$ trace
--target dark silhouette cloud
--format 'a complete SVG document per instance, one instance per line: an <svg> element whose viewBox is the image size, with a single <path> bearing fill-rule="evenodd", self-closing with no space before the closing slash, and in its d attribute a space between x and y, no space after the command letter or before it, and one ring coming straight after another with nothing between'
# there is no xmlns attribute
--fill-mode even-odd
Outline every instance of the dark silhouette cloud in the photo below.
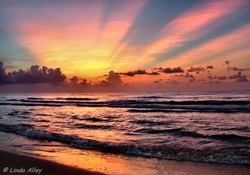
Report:
<svg viewBox="0 0 250 175"><path fill-rule="evenodd" d="M8 82L6 72L5 74L5 70L3 66L3 62L0 62L0 86L2 84L6 84Z"/></svg>
<svg viewBox="0 0 250 175"><path fill-rule="evenodd" d="M242 68L232 67L228 67L229 70L238 71L249 71L250 69L250 68L244 68L246 69Z"/></svg>
<svg viewBox="0 0 250 175"><path fill-rule="evenodd" d="M150 73L145 70L137 70L135 71L131 71L124 73L119 73L120 75L131 76L132 77L136 75L160 75L160 73L156 71L154 71L150 72Z"/></svg>
<svg viewBox="0 0 250 175"><path fill-rule="evenodd" d="M60 68L52 69L53 68L48 68L44 66L41 69L39 66L35 65L36 66L32 66L26 71L25 71L21 69L17 71L6 73L4 68L3 66L3 62L0 62L0 83L1 85L10 84L26 84L45 83L58 83L63 82L66 78L66 76L61 72Z"/></svg>
<svg viewBox="0 0 250 175"><path fill-rule="evenodd" d="M148 72L145 70L141 70L131 71L124 73L120 73L118 74L134 77L132 76L139 75L160 75L160 72L167 73L182 73L184 72L182 68L181 67L173 68L174 69L170 68L164 68L161 67L157 68L153 68L152 72Z"/></svg>
<svg viewBox="0 0 250 175"><path fill-rule="evenodd" d="M81 78L76 77L78 76L74 76L68 80L70 80L70 82L77 84L80 79Z"/></svg>
<svg viewBox="0 0 250 175"><path fill-rule="evenodd" d="M227 80L227 77L225 76L218 76L217 79L222 80Z"/></svg>
<svg viewBox="0 0 250 175"><path fill-rule="evenodd" d="M241 71L240 73L239 71L238 74L234 74L234 75L228 77L228 79L234 79L238 82L246 82L250 81L248 80L246 75L242 75Z"/></svg>
<svg viewBox="0 0 250 175"><path fill-rule="evenodd" d="M211 76L207 77L211 80L215 79L222 80L227 80L227 77L225 76L215 76L213 77Z"/></svg>
<svg viewBox="0 0 250 175"><path fill-rule="evenodd" d="M79 86L80 85L84 87L87 87L92 85L91 82L88 82L87 79L83 79L79 82Z"/></svg>
<svg viewBox="0 0 250 175"><path fill-rule="evenodd" d="M188 72L183 76L186 78L195 78L193 75Z"/></svg>
<svg viewBox="0 0 250 175"><path fill-rule="evenodd" d="M121 79L121 75L120 77L119 73L115 73L114 71L110 71L106 79L106 80L107 81L103 80L94 86L108 87L106 86L120 87L124 84L123 83Z"/></svg>
<svg viewBox="0 0 250 175"><path fill-rule="evenodd" d="M158 69L158 71L166 73L184 73L184 71L181 67L173 68L174 69L170 68L166 68L158 67L160 68L155 68L153 69Z"/></svg>
<svg viewBox="0 0 250 175"><path fill-rule="evenodd" d="M112 84L110 85L121 86L123 84L121 78L119 74L114 72L115 71L110 71L108 76L107 79L107 83Z"/></svg>
<svg viewBox="0 0 250 175"><path fill-rule="evenodd" d="M125 73L120 73L120 74L133 77L134 76L138 74L141 75L145 75L148 73L144 70L138 70L134 71L130 71Z"/></svg>
<svg viewBox="0 0 250 175"><path fill-rule="evenodd" d="M160 73L158 72L154 72L156 71L149 73L146 74L149 75L160 75Z"/></svg>
<svg viewBox="0 0 250 175"><path fill-rule="evenodd" d="M213 69L213 67L214 66L210 65L205 68L207 69Z"/></svg>
<svg viewBox="0 0 250 175"><path fill-rule="evenodd" d="M87 87L92 85L91 81L87 82L89 81L86 79L76 77L78 76L74 76L68 80L70 80L70 84L71 82L75 87L75 85L79 85L81 87Z"/></svg>
<svg viewBox="0 0 250 175"><path fill-rule="evenodd" d="M190 72L194 72L199 73L200 72L204 72L206 69L200 66L201 67L195 67L192 66L186 71Z"/></svg>
<svg viewBox="0 0 250 175"><path fill-rule="evenodd" d="M227 66L227 70L229 71L233 70L234 71L240 71L238 72L245 71L250 71L250 68L244 68L232 67L230 66L230 62L229 61L225 61L225 63Z"/></svg>

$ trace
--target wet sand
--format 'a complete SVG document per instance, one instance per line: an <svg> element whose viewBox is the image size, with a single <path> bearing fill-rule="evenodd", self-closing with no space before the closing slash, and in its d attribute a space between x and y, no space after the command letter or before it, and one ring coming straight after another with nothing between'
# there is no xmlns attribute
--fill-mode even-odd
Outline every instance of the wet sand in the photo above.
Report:
<svg viewBox="0 0 250 175"><path fill-rule="evenodd" d="M65 175L63 174L72 175L105 175L97 172L93 172L86 170L74 167L68 166L50 161L32 157L31 156L21 155L0 150L0 175Z"/></svg>
<svg viewBox="0 0 250 175"><path fill-rule="evenodd" d="M94 154L83 155L73 156L67 153L68 157L58 154L58 158L47 160L37 157L29 156L11 152L3 151L0 150L0 175L65 175L63 174L72 175L102 175L106 174L113 175L146 175L156 174L167 175L236 175L250 175L250 167L242 165L230 165L226 164L206 163L183 161L162 160L154 159L137 158L129 157L125 158L122 156L117 155L111 156L107 156L105 159L107 162L100 161L101 158ZM69 162L74 160L75 166ZM65 162L70 163L71 166L65 165ZM94 172L85 169L90 169L99 172ZM88 161L89 165L85 163ZM41 168L43 170L40 172ZM19 171L21 172L14 172Z"/></svg>

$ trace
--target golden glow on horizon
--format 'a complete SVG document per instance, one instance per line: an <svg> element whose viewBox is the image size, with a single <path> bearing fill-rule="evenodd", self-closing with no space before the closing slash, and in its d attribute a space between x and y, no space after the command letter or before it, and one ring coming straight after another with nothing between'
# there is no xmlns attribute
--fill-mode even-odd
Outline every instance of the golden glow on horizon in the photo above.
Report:
<svg viewBox="0 0 250 175"><path fill-rule="evenodd" d="M104 10L101 6L87 8L89 13L96 12L92 18L92 20L85 19L79 20L78 23L62 25L61 21L53 23L49 22L38 22L34 21L30 22L17 23L15 28L11 28L13 32L18 33L18 38L19 42L38 58L40 65L59 67L66 73L70 76L76 75L81 77L92 78L108 73L110 70L123 71L123 68L129 65L131 60L121 61L114 63L112 61L115 47L126 33L133 22L137 14L146 2L142 1L135 3L128 1L123 4L123 10L113 12L113 14L109 16L109 21L105 22L105 26L101 26L101 16ZM71 9L76 11L81 9Z"/></svg>

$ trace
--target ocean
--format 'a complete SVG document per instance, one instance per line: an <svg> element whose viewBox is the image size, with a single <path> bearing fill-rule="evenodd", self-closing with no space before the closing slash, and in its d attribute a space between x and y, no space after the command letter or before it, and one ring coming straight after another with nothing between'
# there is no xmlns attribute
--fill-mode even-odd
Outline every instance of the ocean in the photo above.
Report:
<svg viewBox="0 0 250 175"><path fill-rule="evenodd" d="M25 152L54 156L59 152L75 152L72 150L78 150L89 154L93 151L104 155L119 156L148 159L204 162L220 163L225 164L250 165L250 91L239 91L237 92L185 92L147 93L74 93L69 94L49 93L0 94L0 134L1 140L0 147L18 149Z"/></svg>

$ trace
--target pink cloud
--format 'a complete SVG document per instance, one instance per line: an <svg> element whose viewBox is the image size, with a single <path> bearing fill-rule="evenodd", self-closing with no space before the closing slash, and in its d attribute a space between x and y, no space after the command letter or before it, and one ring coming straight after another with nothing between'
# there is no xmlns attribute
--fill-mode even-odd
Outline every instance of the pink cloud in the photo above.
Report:
<svg viewBox="0 0 250 175"><path fill-rule="evenodd" d="M226 3L223 1L209 1L195 7L189 11L185 12L171 22L165 26L161 33L166 36L165 37L157 41L151 45L149 51L148 49L148 54L153 54L161 52L166 50L166 49L170 50L183 44L183 42L197 38L212 30L217 26L223 24L222 22L218 23L214 23L214 22L238 9L247 2L245 0L237 1L231 0ZM224 21L225 23L225 18Z"/></svg>
<svg viewBox="0 0 250 175"><path fill-rule="evenodd" d="M241 59L243 63L243 58L249 59L249 47L245 48L245 49L241 47L249 46L250 44L250 39L249 41L248 37L250 34L250 25L248 24L244 26L230 33L217 38L194 49L183 53L177 57L173 59L169 60L164 64L168 64L173 65L181 63L180 67L181 66L186 67L194 65L194 64L207 62L212 63L212 62L217 64L215 65L219 65L229 58L231 59L229 60L236 59Z"/></svg>
<svg viewBox="0 0 250 175"><path fill-rule="evenodd" d="M184 42L194 40L202 36L216 28L222 25L229 19L225 18L226 16L231 14L240 9L247 1L243 0L237 1L231 0L226 3L223 1L210 1L200 4L196 6L190 10L183 13L165 26L160 33L163 37L160 39L147 46L144 46L142 49L138 50L134 48L128 48L124 49L119 56L126 57L128 54L132 57L138 57L134 61L135 65L143 65L147 64L151 62L155 59L154 54L165 52L169 52L177 47L182 46ZM138 66L135 66L133 68L137 70Z"/></svg>

